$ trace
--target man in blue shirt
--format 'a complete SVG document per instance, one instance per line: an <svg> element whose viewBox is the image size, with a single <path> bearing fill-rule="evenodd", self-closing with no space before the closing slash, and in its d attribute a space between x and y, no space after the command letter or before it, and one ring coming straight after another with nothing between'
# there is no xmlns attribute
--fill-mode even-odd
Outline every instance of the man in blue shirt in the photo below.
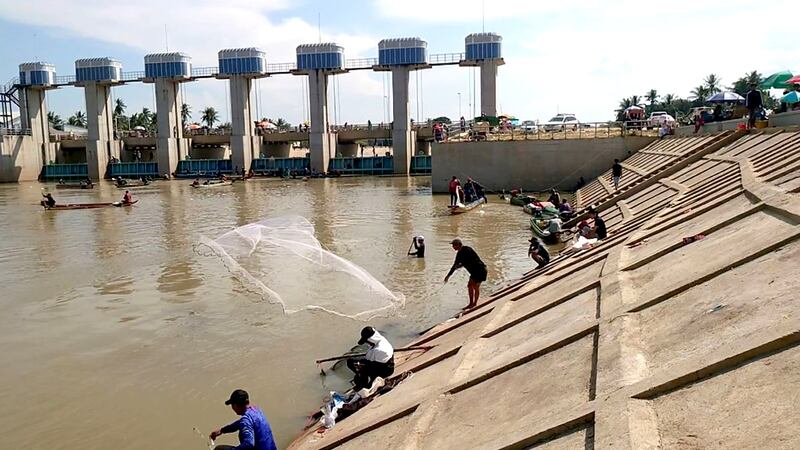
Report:
<svg viewBox="0 0 800 450"><path fill-rule="evenodd" d="M277 450L270 426L261 410L254 406L250 405L248 392L237 388L224 404L230 405L235 413L241 416L238 420L210 434L209 438L213 440L222 434L238 432L240 445L235 447L227 446L217 446L216 449L245 450Z"/></svg>

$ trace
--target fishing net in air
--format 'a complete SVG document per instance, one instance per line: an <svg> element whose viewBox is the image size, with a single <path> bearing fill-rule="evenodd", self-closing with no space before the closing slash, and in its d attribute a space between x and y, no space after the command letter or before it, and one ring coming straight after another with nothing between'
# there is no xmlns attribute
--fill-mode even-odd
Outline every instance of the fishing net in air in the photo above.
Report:
<svg viewBox="0 0 800 450"><path fill-rule="evenodd" d="M215 239L201 238L201 243L221 259L229 271L247 286L254 287L268 300L282 305L284 312L290 314L305 310L322 310L335 314L364 320L379 315L387 314L394 309L402 306L403 300L401 296L395 295L363 268L326 250L316 238L314 226L305 218L298 216L287 216L267 219L239 227L227 232Z"/></svg>

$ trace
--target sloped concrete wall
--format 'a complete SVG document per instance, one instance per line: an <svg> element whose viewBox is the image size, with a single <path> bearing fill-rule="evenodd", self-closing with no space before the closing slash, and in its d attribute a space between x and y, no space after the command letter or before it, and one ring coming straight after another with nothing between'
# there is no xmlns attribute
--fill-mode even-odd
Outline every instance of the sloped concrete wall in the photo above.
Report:
<svg viewBox="0 0 800 450"><path fill-rule="evenodd" d="M435 144L432 149L432 185L434 193L447 193L449 181L453 175L463 179L469 176L478 180L490 190L497 191L504 189L521 188L528 191L540 191L555 187L561 189L572 189L582 175L587 181L598 176L610 167L615 159L625 159L651 142L656 138L634 136L627 137L596 139L470 142Z"/></svg>

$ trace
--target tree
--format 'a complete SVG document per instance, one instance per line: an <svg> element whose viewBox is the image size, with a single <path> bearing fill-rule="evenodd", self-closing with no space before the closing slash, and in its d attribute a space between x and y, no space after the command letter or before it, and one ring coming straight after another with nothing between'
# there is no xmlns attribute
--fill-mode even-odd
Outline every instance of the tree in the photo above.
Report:
<svg viewBox="0 0 800 450"><path fill-rule="evenodd" d="M201 116L201 121L205 123L209 128L213 128L214 123L219 121L219 116L217 111L212 107L208 107L203 110L202 118Z"/></svg>
<svg viewBox="0 0 800 450"><path fill-rule="evenodd" d="M707 76L704 80L704 84L707 91L707 95L712 95L721 92L721 79L717 75L712 73Z"/></svg>
<svg viewBox="0 0 800 450"><path fill-rule="evenodd" d="M695 102L701 105L705 102L709 95L708 88L704 85L700 85L691 91L691 95Z"/></svg>
<svg viewBox="0 0 800 450"><path fill-rule="evenodd" d="M760 73L756 71L751 72L746 74L742 77L736 80L730 89L740 95L745 96L750 89L750 85L753 84L759 85L763 81L762 77Z"/></svg>
<svg viewBox="0 0 800 450"><path fill-rule="evenodd" d="M182 103L181 108L181 115L182 127L184 127L185 128L187 123L192 116L191 112L191 108L188 104L184 103Z"/></svg>
<svg viewBox="0 0 800 450"><path fill-rule="evenodd" d="M662 104L666 106L668 106L672 104L676 97L674 94L666 94L663 98L663 100Z"/></svg>
<svg viewBox="0 0 800 450"><path fill-rule="evenodd" d="M68 120L68 124L72 126L82 127L86 127L86 116L82 111L78 110Z"/></svg>
<svg viewBox="0 0 800 450"><path fill-rule="evenodd" d="M291 126L291 124L286 121L282 118L278 118L276 122L274 124L278 130L288 130Z"/></svg>
<svg viewBox="0 0 800 450"><path fill-rule="evenodd" d="M653 107L657 101L659 97L659 96L656 89L653 89L649 90L645 97L649 102L651 107Z"/></svg>
<svg viewBox="0 0 800 450"><path fill-rule="evenodd" d="M634 105L638 106L641 101L640 97L636 95L632 95L634 96L631 96L630 101L632 106Z"/></svg>
<svg viewBox="0 0 800 450"><path fill-rule="evenodd" d="M48 122L53 126L53 127L57 129L62 126L63 126L63 121L61 117L57 114L51 111L47 113Z"/></svg>
<svg viewBox="0 0 800 450"><path fill-rule="evenodd" d="M115 105L113 113L114 118L123 116L126 110L127 105L121 99L117 98L115 101Z"/></svg>

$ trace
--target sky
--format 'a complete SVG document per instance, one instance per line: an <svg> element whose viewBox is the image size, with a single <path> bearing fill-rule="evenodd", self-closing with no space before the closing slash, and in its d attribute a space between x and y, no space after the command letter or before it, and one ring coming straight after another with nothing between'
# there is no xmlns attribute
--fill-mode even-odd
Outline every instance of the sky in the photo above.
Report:
<svg viewBox="0 0 800 450"><path fill-rule="evenodd" d="M55 64L58 75L74 74L75 59L106 56L122 60L124 71L143 70L143 55L168 50L189 53L195 67L216 65L217 52L223 48L258 47L266 51L268 63L293 62L297 44L334 41L345 48L346 58L377 57L377 42L385 38L419 36L427 41L430 54L463 52L466 34L488 30L502 35L505 65L498 68L498 111L518 118L545 121L555 113L574 113L583 122L612 120L621 98L644 94L651 89L684 97L710 73L716 73L726 86L753 69L767 75L780 70L800 71L800 54L795 47L800 38L798 27L781 25L781 13L792 14L795 5L783 0L762 3L739 0L673 0L661 3L636 0L573 0L569 2L522 0L514 2L475 0L184 0L121 2L93 0L0 0L0 84L16 76L20 62L45 61ZM410 92L412 117L417 121L444 115L453 118L479 113L479 77L474 69L446 65L412 74ZM390 76L383 72L357 71L334 77L330 84L330 118L333 123L378 123L387 120ZM253 101L256 117L283 118L294 124L309 118L304 76L281 75L256 80ZM229 116L226 81L207 79L183 84L182 90L197 122L204 107L214 106L226 122ZM145 107L155 110L152 85L134 83L113 88L113 96L124 100L130 113ZM48 108L65 118L85 107L82 89L71 87L48 92Z"/></svg>

